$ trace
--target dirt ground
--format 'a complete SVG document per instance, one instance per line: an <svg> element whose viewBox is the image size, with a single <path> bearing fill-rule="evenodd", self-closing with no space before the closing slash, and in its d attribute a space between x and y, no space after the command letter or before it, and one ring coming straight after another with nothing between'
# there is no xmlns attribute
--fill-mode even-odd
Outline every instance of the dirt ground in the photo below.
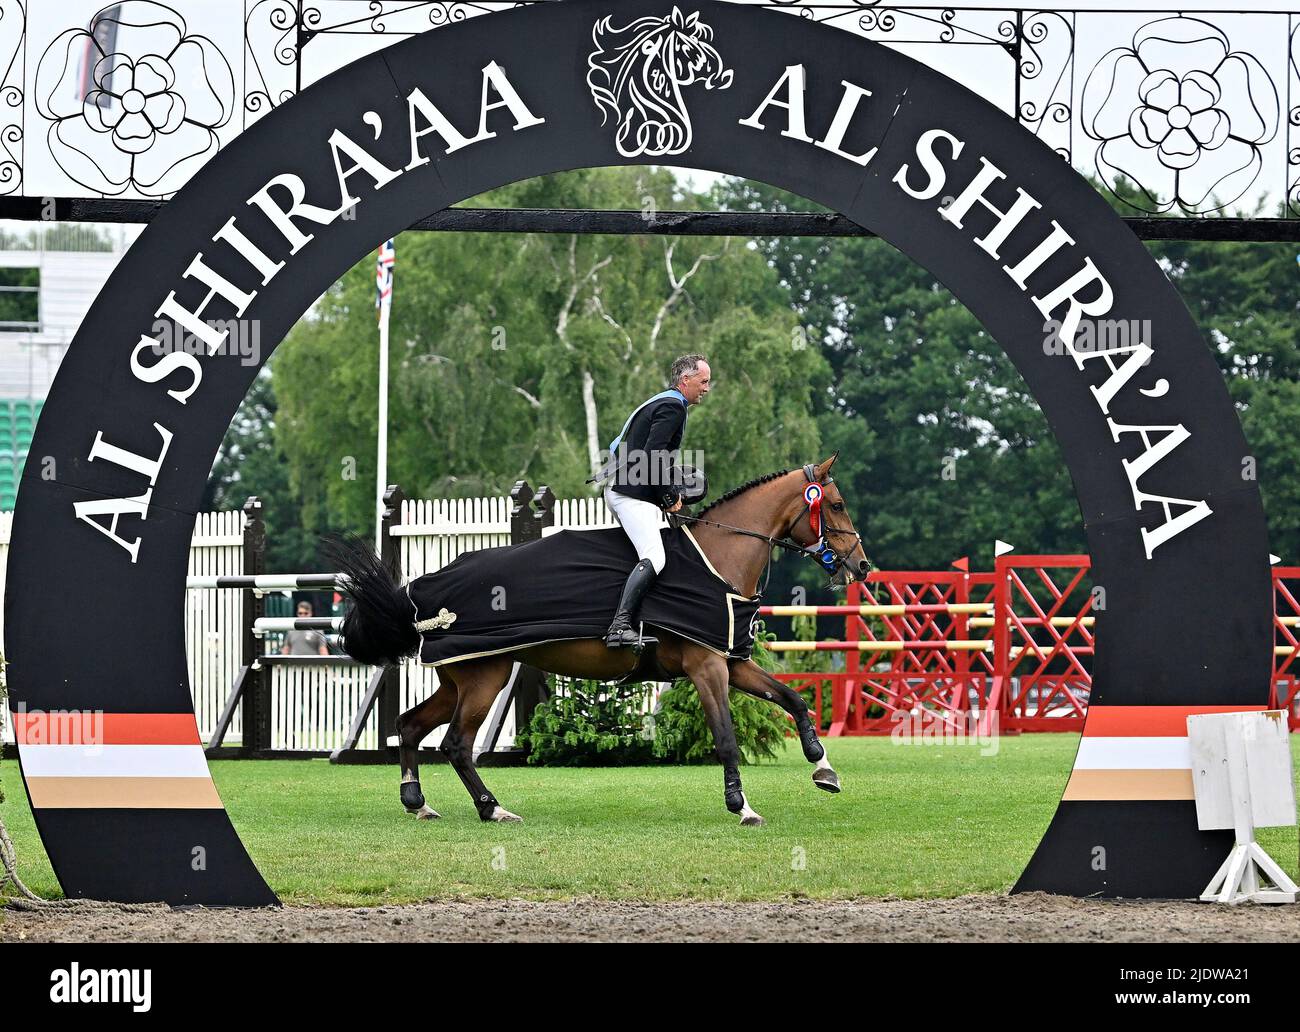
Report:
<svg viewBox="0 0 1300 1032"><path fill-rule="evenodd" d="M535 902L519 900L461 900L369 908L288 907L253 911L157 909L135 914L102 909L40 912L0 911L0 942L218 941L223 942L412 941L733 941L987 941L1131 941L1300 941L1300 907L1221 907L1210 904L1088 901L1038 894L1018 896L974 895L948 900L875 899L839 902L794 901L779 903L637 903L590 900Z"/></svg>

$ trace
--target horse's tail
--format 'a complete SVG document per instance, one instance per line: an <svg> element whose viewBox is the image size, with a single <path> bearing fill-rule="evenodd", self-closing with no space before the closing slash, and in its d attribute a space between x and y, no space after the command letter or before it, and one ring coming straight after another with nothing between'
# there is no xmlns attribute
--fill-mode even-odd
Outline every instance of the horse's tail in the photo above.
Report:
<svg viewBox="0 0 1300 1032"><path fill-rule="evenodd" d="M415 629L412 604L400 585L401 569L386 567L370 544L355 534L324 535L322 551L343 576L337 589L350 603L342 627L340 643L345 652L354 659L368 665L394 665L417 652L421 643L421 634Z"/></svg>

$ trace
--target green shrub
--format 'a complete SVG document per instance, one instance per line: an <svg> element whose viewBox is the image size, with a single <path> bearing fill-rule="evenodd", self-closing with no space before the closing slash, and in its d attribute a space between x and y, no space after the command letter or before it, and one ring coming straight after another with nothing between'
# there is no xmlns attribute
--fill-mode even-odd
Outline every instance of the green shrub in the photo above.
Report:
<svg viewBox="0 0 1300 1032"><path fill-rule="evenodd" d="M516 734L516 743L529 749L528 764L555 766L620 766L653 762L652 744L653 722L646 710L646 701L652 685L615 686L593 681L554 678L551 698L540 703L535 709L527 727Z"/></svg>
<svg viewBox="0 0 1300 1032"><path fill-rule="evenodd" d="M697 691L691 681L680 679L660 696L660 707L655 716L654 755L662 760L679 763L716 762L714 740ZM775 759L778 751L784 747L787 728L792 726L783 711L772 703L734 691L729 694L732 721L743 762L756 762L762 759Z"/></svg>
<svg viewBox="0 0 1300 1032"><path fill-rule="evenodd" d="M657 712L649 713L647 703L653 685L616 686L594 681L552 678L553 695L535 708L527 727L516 733L516 743L529 750L528 764L542 766L621 766L661 762L682 763L716 762L714 741L693 683L681 678L661 695ZM743 762L774 759L793 726L780 708L771 703L735 691L729 696L732 720Z"/></svg>

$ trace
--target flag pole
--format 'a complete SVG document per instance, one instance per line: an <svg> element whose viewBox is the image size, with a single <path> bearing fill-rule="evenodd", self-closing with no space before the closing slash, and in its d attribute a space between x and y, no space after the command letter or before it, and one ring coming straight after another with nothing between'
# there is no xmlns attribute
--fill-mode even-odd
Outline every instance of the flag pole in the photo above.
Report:
<svg viewBox="0 0 1300 1032"><path fill-rule="evenodd" d="M375 547L378 554L383 555L383 533L384 497L387 481L387 467L389 380L389 329L393 284L393 269L395 261L394 243L390 240L380 247L376 273L379 338L379 367L378 384L376 505L375 522Z"/></svg>
<svg viewBox="0 0 1300 1032"><path fill-rule="evenodd" d="M382 309L379 330L379 352L378 440L376 502L376 551L382 553L382 523L384 511L384 496L387 478L388 373L389 369L389 318L390 306L386 305Z"/></svg>

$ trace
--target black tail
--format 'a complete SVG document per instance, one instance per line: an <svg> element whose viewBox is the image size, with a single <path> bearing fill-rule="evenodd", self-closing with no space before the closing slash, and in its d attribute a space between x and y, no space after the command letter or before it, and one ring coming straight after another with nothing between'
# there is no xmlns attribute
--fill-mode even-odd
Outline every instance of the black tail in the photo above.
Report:
<svg viewBox="0 0 1300 1032"><path fill-rule="evenodd" d="M421 641L420 633L414 628L414 615L410 600L400 587L401 570L387 568L370 544L355 534L323 536L322 551L336 570L344 575L338 590L350 603L342 625L341 644L347 654L358 661L370 665L395 665L418 651Z"/></svg>

